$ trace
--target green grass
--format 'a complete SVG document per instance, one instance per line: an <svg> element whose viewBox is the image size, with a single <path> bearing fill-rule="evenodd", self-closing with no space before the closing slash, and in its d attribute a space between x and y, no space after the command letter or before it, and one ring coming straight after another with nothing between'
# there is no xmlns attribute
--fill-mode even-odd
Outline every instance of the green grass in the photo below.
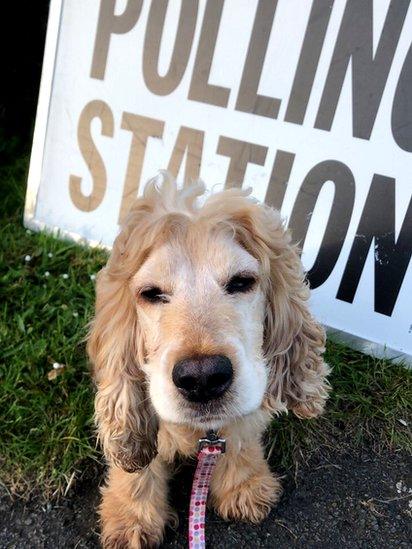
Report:
<svg viewBox="0 0 412 549"><path fill-rule="evenodd" d="M84 470L100 456L95 446L92 422L93 391L82 341L93 310L94 284L90 277L98 271L106 259L104 252L80 247L44 234L33 233L22 227L22 216L27 160L21 159L0 169L1 196L0 213L0 481L14 492L26 492L36 487L46 494L63 491L72 477ZM287 468L297 463L319 445L337 447L349 440L353 443L372 443L376 449L387 448L412 450L411 433L399 420L412 423L412 375L405 368L367 357L337 344L328 343L327 359L333 368L331 380L333 391L325 416L318 420L302 421L290 416L284 416L274 421L269 436L270 453L276 464ZM47 379L54 362L65 365L64 371L53 380Z"/></svg>
<svg viewBox="0 0 412 549"><path fill-rule="evenodd" d="M60 241L48 235L33 233L22 227L22 209L27 161L21 160L12 165L2 169L0 175L3 192L0 229L1 248L0 257L0 480L14 491L25 490L37 485L49 493L66 485L74 471L79 471L85 462L98 457L93 436L92 413L93 394L82 340L93 309L94 283L91 278L106 260L104 252L80 247L66 241ZM47 379L54 362L65 365L64 371L53 380Z"/></svg>
<svg viewBox="0 0 412 549"><path fill-rule="evenodd" d="M365 444L377 452L384 449L412 451L412 371L403 366L370 357L354 351L340 344L328 341L325 359L333 368L330 380L333 389L324 415L316 420L301 421L289 415L284 416L273 422L269 435L270 452L276 462L287 468L293 464L307 459L311 452L322 446L326 449L338 450Z"/></svg>

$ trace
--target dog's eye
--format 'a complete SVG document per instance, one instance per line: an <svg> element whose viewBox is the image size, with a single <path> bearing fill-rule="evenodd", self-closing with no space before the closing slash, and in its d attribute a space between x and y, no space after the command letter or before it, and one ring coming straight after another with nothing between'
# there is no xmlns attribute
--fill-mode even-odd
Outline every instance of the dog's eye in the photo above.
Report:
<svg viewBox="0 0 412 549"><path fill-rule="evenodd" d="M167 297L162 291L159 287L149 287L151 288L147 288L143 289L140 293L140 296L146 301L150 303L165 303L169 302Z"/></svg>
<svg viewBox="0 0 412 549"><path fill-rule="evenodd" d="M234 275L228 282L225 287L226 292L230 294L243 293L248 291L256 284L256 280L253 276L247 275Z"/></svg>

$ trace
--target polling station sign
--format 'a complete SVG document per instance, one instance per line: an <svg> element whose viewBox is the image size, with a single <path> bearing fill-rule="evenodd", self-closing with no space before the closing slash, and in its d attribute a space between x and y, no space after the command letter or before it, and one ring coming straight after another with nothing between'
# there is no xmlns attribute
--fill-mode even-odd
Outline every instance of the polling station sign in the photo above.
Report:
<svg viewBox="0 0 412 549"><path fill-rule="evenodd" d="M412 41L412 8L409 0L168 0L52 0L24 218L27 227L57 229L64 235L110 246L132 200L141 192L144 182L160 169L169 169L181 183L201 177L209 187L251 186L256 197L279 209L303 248L302 258L313 290L311 307L322 322L365 351L410 359L412 355Z"/></svg>

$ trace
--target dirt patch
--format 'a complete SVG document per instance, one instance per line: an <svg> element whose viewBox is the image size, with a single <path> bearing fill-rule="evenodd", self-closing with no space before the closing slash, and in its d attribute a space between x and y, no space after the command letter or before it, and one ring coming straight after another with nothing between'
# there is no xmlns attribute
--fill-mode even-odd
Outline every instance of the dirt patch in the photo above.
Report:
<svg viewBox="0 0 412 549"><path fill-rule="evenodd" d="M293 547L322 549L339 547L350 548L410 548L412 538L412 465L410 457L402 453L384 453L377 455L368 449L358 450L349 448L344 452L317 455L295 475L288 472L283 481L285 492L279 505L261 525L257 526L241 523L226 523L209 511L207 522L207 538L211 547L232 548L242 546L246 548L256 547L281 549ZM56 503L43 504L39 498L32 498L27 502L12 500L4 492L0 499L0 548L98 548L98 525L95 510L99 498L98 489L99 479L84 479L69 496ZM168 530L163 547L186 547L187 509L193 467L184 466L171 484L171 497L174 505L179 511L180 523L177 531Z"/></svg>

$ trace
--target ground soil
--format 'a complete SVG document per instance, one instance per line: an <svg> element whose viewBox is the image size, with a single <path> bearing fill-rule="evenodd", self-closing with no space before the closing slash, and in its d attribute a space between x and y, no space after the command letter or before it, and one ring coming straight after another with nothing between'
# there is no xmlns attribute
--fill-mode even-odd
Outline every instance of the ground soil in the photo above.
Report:
<svg viewBox="0 0 412 549"><path fill-rule="evenodd" d="M311 458L310 463L296 471L287 472L283 481L285 491L280 503L263 523L257 526L241 523L226 523L209 511L207 521L208 546L222 548L319 548L412 548L412 470L410 457L402 453L385 452L378 455L368 448L354 449L349 447L344 451L320 452ZM11 499L4 491L0 498L0 548L44 548L98 548L98 524L95 511L98 500L98 484L102 482L101 476L94 475L79 482L68 497L49 503L34 495L27 501ZM163 547L186 548L187 510L192 471L192 466L184 466L171 485L172 504L179 510L180 524L177 531L168 530Z"/></svg>

